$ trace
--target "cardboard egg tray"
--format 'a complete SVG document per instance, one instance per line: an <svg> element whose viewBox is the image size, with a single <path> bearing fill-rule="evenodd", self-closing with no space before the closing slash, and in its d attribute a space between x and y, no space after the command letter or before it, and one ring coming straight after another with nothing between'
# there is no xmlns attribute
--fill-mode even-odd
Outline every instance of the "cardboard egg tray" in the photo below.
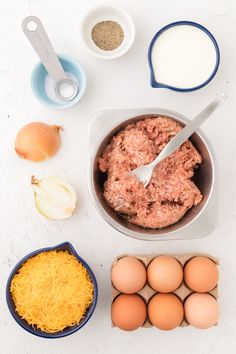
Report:
<svg viewBox="0 0 236 354"><path fill-rule="evenodd" d="M187 254L163 254L141 255L137 255L127 254L119 255L113 262L112 267L120 259L127 256L135 257L141 261L147 268L149 264L155 258L159 256L169 256L173 257L178 260L183 268L187 262L192 258L196 256L202 256L206 257L210 259L218 265L219 265L219 260L211 255L200 253L189 253ZM190 289L186 286L184 281L179 288L172 292L172 293L177 295L182 302L183 303L186 298L195 291ZM153 295L159 293L153 289L147 283L139 292L135 293L138 294L144 299L147 305ZM112 303L116 297L122 293L116 289L111 282L112 290ZM216 300L218 297L218 283L217 286L212 290L207 293L211 294ZM147 328L154 326L149 322L148 317L142 327ZM189 326L189 325L184 318L180 326L181 327ZM113 323L112 322L112 327L115 327Z"/></svg>

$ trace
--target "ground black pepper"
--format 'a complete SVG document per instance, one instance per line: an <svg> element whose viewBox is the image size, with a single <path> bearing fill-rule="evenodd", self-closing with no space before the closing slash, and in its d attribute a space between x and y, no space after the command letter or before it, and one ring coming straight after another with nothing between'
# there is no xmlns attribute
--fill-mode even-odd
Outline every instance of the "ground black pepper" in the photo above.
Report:
<svg viewBox="0 0 236 354"><path fill-rule="evenodd" d="M108 51L113 50L119 47L121 44L124 38L124 32L122 28L117 22L111 21L104 21L98 23L93 27L92 32L92 38L95 44L101 49Z"/></svg>

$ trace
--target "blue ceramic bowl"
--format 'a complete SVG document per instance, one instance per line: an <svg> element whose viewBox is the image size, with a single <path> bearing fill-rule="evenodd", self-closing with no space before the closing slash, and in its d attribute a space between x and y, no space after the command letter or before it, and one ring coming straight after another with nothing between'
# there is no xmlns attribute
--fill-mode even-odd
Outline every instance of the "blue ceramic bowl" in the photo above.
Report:
<svg viewBox="0 0 236 354"><path fill-rule="evenodd" d="M29 254L19 261L12 271L8 279L6 289L6 299L9 310L11 314L17 323L24 329L30 333L43 338L59 338L67 336L74 333L80 329L88 322L94 311L96 306L98 294L98 290L97 283L96 279L91 269L87 263L79 256L73 247L70 242L66 242L53 247L45 248L37 250ZM84 317L79 324L71 327L65 328L62 332L52 333L47 333L35 328L34 328L21 318L15 310L15 305L13 300L11 296L10 290L11 282L15 274L22 265L30 258L40 253L51 250L66 251L71 254L75 256L83 265L86 268L93 283L94 289L94 296L93 303L91 304Z"/></svg>
<svg viewBox="0 0 236 354"><path fill-rule="evenodd" d="M45 91L45 79L48 74L42 62L39 62L34 68L32 72L31 79L31 87L34 94L37 99L43 104L51 108L56 109L65 109L73 106L80 101L85 91L87 85L87 81L85 73L83 69L79 63L72 57L67 55L58 55L60 61L64 70L65 71L69 72L74 75L77 80L78 84L78 92L76 96L73 100L69 101L60 102L59 100L54 100L47 95Z"/></svg>
<svg viewBox="0 0 236 354"><path fill-rule="evenodd" d="M151 78L150 83L151 81L151 86L155 88L165 88L181 92L189 92L197 90L205 86L213 79L216 74L217 73L220 62L220 54L219 47L216 40L209 30L207 29L203 26L197 23L190 21L177 21L179 22L174 22L167 25L157 32L151 41L148 52L148 59L150 70ZM181 25L187 25L196 27L203 31L209 36L213 43L216 51L216 63L213 71L209 78L204 82L202 84L195 87L187 88L180 88L167 85L163 84L164 83L159 83L156 81L152 63L152 50L155 43L158 37L165 31L172 27L176 26L180 26Z"/></svg>

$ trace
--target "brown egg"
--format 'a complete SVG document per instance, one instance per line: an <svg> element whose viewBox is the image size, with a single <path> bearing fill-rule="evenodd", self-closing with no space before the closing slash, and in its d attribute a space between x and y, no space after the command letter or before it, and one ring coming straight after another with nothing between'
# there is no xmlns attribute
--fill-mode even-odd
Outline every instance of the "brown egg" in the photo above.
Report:
<svg viewBox="0 0 236 354"><path fill-rule="evenodd" d="M165 293L171 292L177 289L181 284L183 280L183 270L181 265L175 258L168 256L157 256L149 265L147 271L148 282L151 287L155 290L160 292Z"/></svg>
<svg viewBox="0 0 236 354"><path fill-rule="evenodd" d="M130 295L124 294L120 294L114 301L112 305L111 314L113 324L117 327L123 330L128 331L136 330L138 328L142 326L146 319L147 314L146 305L144 301L140 296L136 294Z"/></svg>
<svg viewBox="0 0 236 354"><path fill-rule="evenodd" d="M118 262L113 265L111 275L112 282L115 288L120 291L124 293L129 294L137 292L145 286L146 280L146 269L144 265L141 261L134 257L128 257L130 256L121 258Z"/></svg>
<svg viewBox="0 0 236 354"><path fill-rule="evenodd" d="M218 279L218 272L217 265L210 259L206 257L200 256L196 256L188 261L184 269L184 279L187 286L191 289L197 292L207 292L213 289L217 285Z"/></svg>
<svg viewBox="0 0 236 354"><path fill-rule="evenodd" d="M148 305L148 316L151 323L156 327L163 330L171 330L179 326L183 320L183 316L184 312L182 303L176 295L172 294L155 294L151 299Z"/></svg>
<svg viewBox="0 0 236 354"><path fill-rule="evenodd" d="M192 293L186 300L184 306L185 313L185 317L188 323L194 327L200 329L205 329L209 328L213 326L217 323L219 316L219 310L217 302L213 296L209 294L205 293Z"/></svg>

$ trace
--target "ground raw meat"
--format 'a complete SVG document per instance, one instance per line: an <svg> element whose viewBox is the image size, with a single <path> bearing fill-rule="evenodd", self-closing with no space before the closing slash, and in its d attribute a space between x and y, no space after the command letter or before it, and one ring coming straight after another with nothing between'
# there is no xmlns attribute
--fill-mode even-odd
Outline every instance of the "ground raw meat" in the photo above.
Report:
<svg viewBox="0 0 236 354"><path fill-rule="evenodd" d="M164 160L155 168L151 181L147 188L144 188L143 184L138 182L135 177L128 175L128 172L139 166L151 163L162 150L167 143L182 129L182 126L171 118L160 116L156 116L129 125L115 136L104 150L99 160L99 167L100 171L107 174L107 179L104 185L104 196L109 205L116 211L128 218L130 222L143 227L150 228L163 228L178 222L190 208L200 203L202 199L201 193L191 179L194 175L194 171L202 161L200 154L189 140L184 143L181 147Z"/></svg>

